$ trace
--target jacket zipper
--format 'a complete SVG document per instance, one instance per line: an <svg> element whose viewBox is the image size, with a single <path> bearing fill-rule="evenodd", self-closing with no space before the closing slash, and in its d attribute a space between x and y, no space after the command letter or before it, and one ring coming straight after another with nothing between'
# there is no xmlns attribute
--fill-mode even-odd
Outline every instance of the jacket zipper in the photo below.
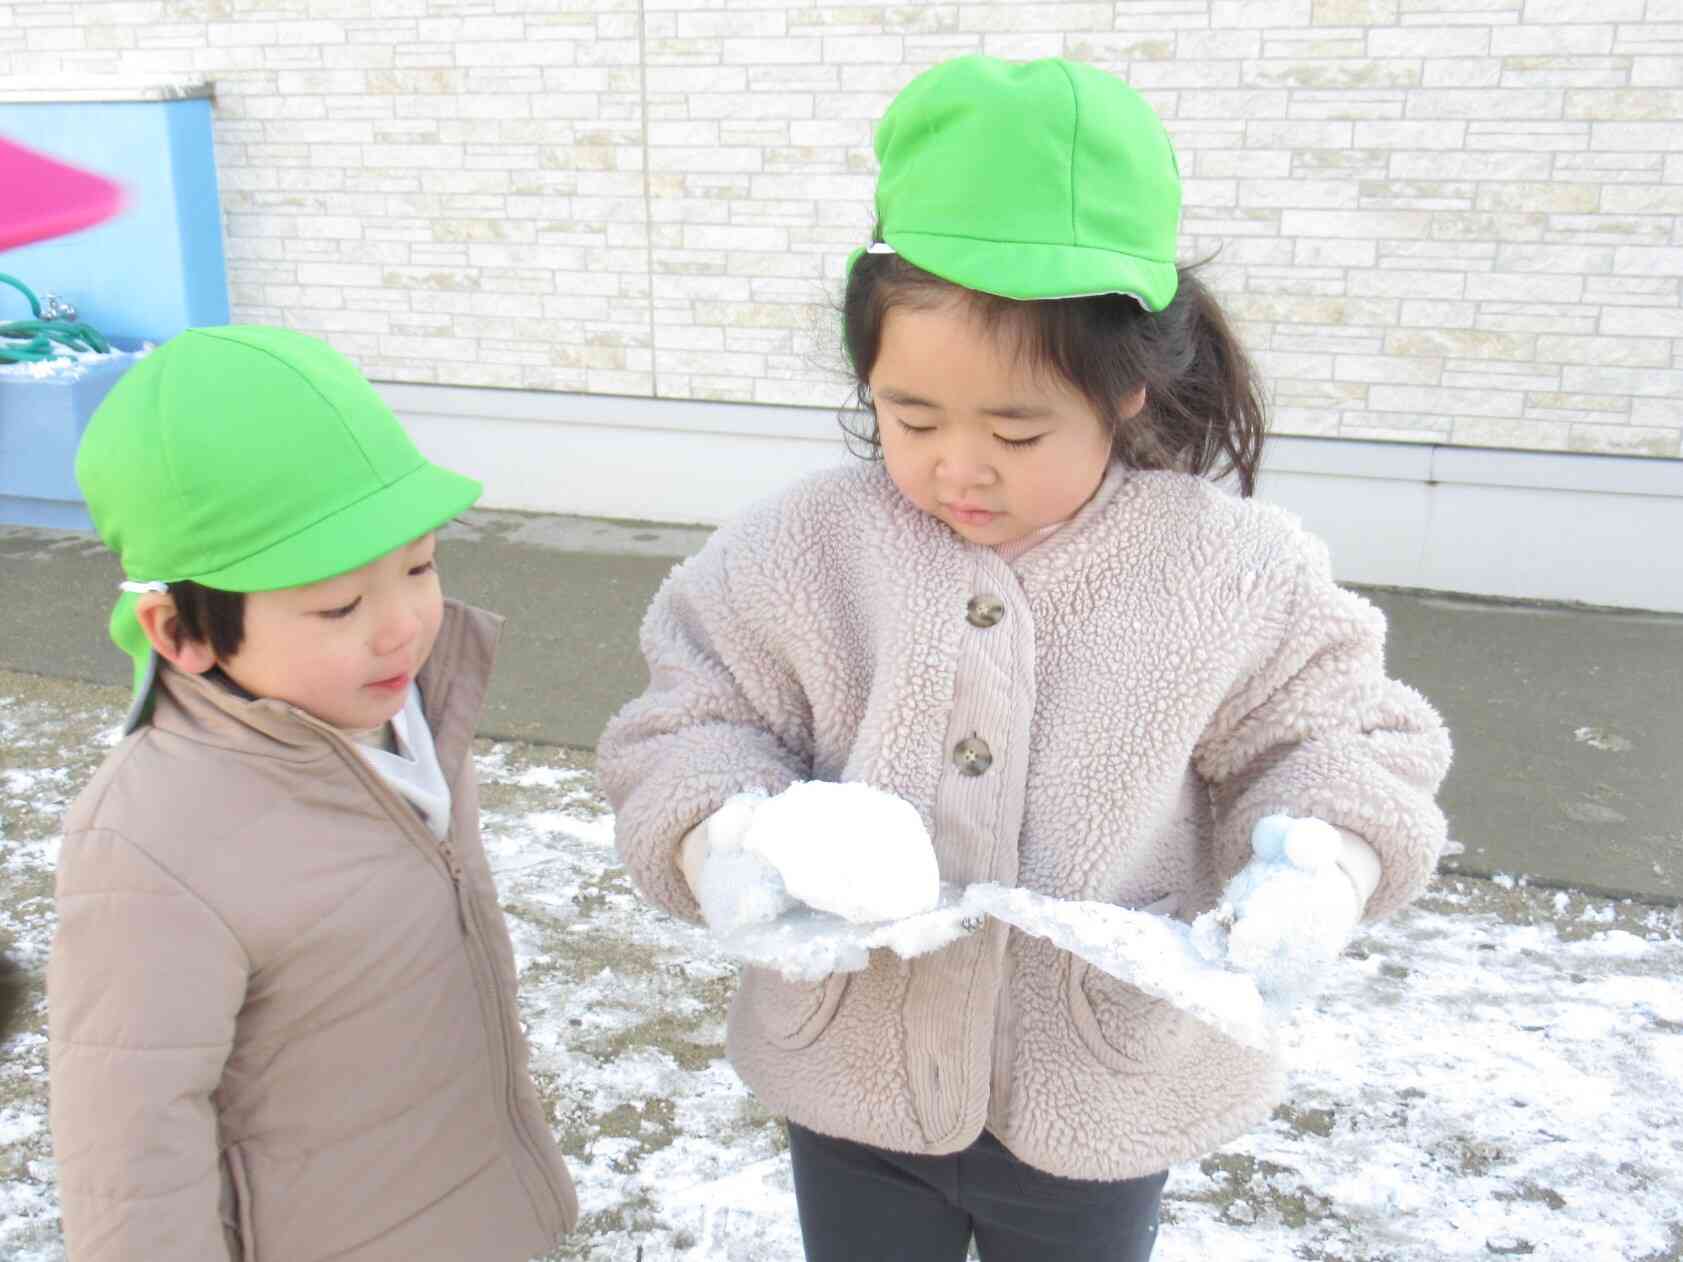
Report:
<svg viewBox="0 0 1683 1262"><path fill-rule="evenodd" d="M474 903L463 896L464 867L450 840L449 830L438 846L450 871L464 928L472 921L468 935L496 1005L498 1040L506 1076L504 1101L514 1133L544 1181L556 1211L558 1231L565 1223L565 1201L549 1163L545 1160L519 1108L512 1052L509 1044L510 1030L518 1018L505 1009L506 1000L501 988L495 984L495 970ZM423 719L434 733L444 712L454 665L467 626L456 621L446 642L434 645L434 659L438 664L432 675L440 684L424 699ZM471 736L464 757L472 763Z"/></svg>
<svg viewBox="0 0 1683 1262"><path fill-rule="evenodd" d="M495 975L483 937L476 907L472 900L461 899L461 884L458 876L457 889L459 904L472 924L470 937L485 973L491 982L490 989L496 1004L498 1041L506 1078L504 1102L514 1130L534 1166L538 1169L549 1192L557 1215L556 1230L562 1229L565 1215L563 1198L550 1166L542 1157L519 1107L512 1051L510 1044L510 1026L516 1017L506 1009L506 999L501 988L495 985Z"/></svg>
<svg viewBox="0 0 1683 1262"><path fill-rule="evenodd" d="M512 1018L497 982L474 901L464 893L465 868L448 835L441 841L433 839L429 829L424 850L439 856L450 882L459 920L468 941L470 964L482 989L489 991L495 1003L497 1048L505 1078L503 1103L515 1135L549 1191L555 1209L558 1232L565 1217L563 1196L552 1172L533 1139L518 1106L513 1059L509 1041L509 1022ZM394 813L402 829L419 831L421 823L407 803L402 801L354 748L349 748L351 764L372 793L396 800L401 810ZM338 744L342 759L350 743L339 732L312 719L312 723Z"/></svg>

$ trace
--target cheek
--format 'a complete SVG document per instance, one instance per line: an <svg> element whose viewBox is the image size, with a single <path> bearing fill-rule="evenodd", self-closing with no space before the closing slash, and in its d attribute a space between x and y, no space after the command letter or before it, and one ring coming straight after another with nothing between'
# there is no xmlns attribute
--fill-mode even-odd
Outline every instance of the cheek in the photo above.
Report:
<svg viewBox="0 0 1683 1262"><path fill-rule="evenodd" d="M1045 509L1057 516L1068 516L1088 500L1100 485L1108 467L1109 455L1108 446L1084 443L1061 451L1048 451L1038 459L1033 483L1038 489L1037 498Z"/></svg>
<svg viewBox="0 0 1683 1262"><path fill-rule="evenodd" d="M902 436L883 439L881 446L885 466L890 477L901 494L916 504L921 504L924 497L921 491L923 479L919 471L919 462L914 453L908 450L907 444Z"/></svg>
<svg viewBox="0 0 1683 1262"><path fill-rule="evenodd" d="M421 626L421 634L425 641L428 652L440 629L443 612L443 600L441 588L435 575L428 591L416 609Z"/></svg>
<svg viewBox="0 0 1683 1262"><path fill-rule="evenodd" d="M305 671L308 678L323 680L342 680L357 673L361 665L361 651L359 642L352 636L335 635L317 638L307 649L301 650L298 666Z"/></svg>
<svg viewBox="0 0 1683 1262"><path fill-rule="evenodd" d="M1067 468L1079 471L1080 480L1092 482L1088 493L1102 480L1112 458L1112 443L1108 432L1095 421L1092 428L1083 432L1078 442L1065 454L1064 463Z"/></svg>

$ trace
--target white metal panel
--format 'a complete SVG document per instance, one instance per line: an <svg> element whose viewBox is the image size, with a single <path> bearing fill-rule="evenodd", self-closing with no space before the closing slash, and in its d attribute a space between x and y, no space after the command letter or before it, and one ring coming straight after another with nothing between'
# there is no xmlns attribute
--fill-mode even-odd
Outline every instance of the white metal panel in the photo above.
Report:
<svg viewBox="0 0 1683 1262"><path fill-rule="evenodd" d="M1525 599L1554 600L1683 612L1683 460L1460 448L1282 436L1269 443L1258 494L1297 513L1332 549L1335 572L1342 581ZM391 384L380 387L429 456L486 482L484 506L678 524L718 524L798 476L848 460L836 414L822 409Z"/></svg>

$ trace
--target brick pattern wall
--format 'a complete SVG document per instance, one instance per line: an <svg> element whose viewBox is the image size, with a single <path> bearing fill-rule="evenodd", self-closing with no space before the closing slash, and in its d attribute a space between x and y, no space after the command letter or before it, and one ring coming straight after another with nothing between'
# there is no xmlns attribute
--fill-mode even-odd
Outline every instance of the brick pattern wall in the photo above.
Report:
<svg viewBox="0 0 1683 1262"><path fill-rule="evenodd" d="M871 126L898 87L931 62L963 52L1084 58L1122 74L1148 95L1174 134L1186 178L1185 255L1220 253L1209 273L1267 372L1280 432L1554 450L1683 456L1683 7L1678 0L1119 0L1108 2L819 5L757 0L0 0L0 91L214 80L220 169L236 318L287 323L326 335L385 380L834 406L846 398L832 311L845 256L870 230Z"/></svg>

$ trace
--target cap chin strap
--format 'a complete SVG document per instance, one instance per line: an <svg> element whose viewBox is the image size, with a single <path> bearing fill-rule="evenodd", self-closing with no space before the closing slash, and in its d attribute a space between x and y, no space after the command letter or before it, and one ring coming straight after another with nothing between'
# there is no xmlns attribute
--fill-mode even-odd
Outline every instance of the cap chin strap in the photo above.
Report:
<svg viewBox="0 0 1683 1262"><path fill-rule="evenodd" d="M897 250L885 241L876 241L869 244L866 248L866 253L880 255L897 255Z"/></svg>
<svg viewBox="0 0 1683 1262"><path fill-rule="evenodd" d="M119 587L122 591L135 594L156 593L167 593L170 589L168 583L157 581L145 581L125 580L119 583Z"/></svg>

